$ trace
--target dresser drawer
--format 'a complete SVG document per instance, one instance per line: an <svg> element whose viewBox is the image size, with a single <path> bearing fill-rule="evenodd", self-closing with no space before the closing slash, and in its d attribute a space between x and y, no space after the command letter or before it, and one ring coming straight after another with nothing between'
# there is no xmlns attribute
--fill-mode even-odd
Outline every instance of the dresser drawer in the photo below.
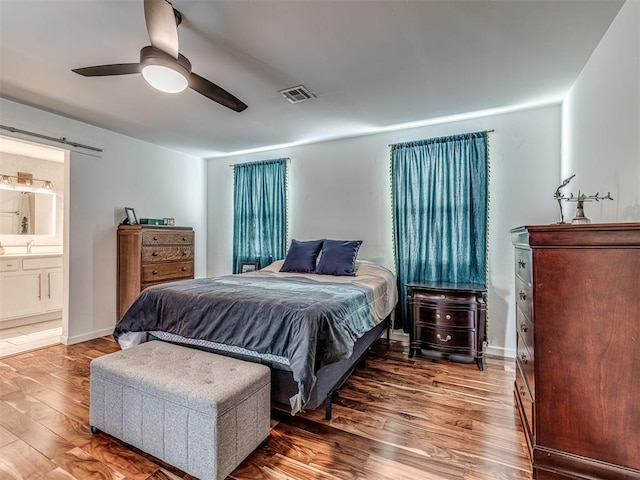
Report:
<svg viewBox="0 0 640 480"><path fill-rule="evenodd" d="M142 241L143 245L193 245L193 231L189 231L185 230L183 231L169 230L163 231L159 229L155 229L153 230L143 230L142 235Z"/></svg>
<svg viewBox="0 0 640 480"><path fill-rule="evenodd" d="M171 279L188 278L192 278L194 271L192 262L177 262L175 263L169 263L146 265L142 266L142 282L147 283Z"/></svg>
<svg viewBox="0 0 640 480"><path fill-rule="evenodd" d="M532 281L532 273L531 264L532 260L531 251L528 249L519 248L515 248L515 271L516 275L522 279L525 283L531 285Z"/></svg>
<svg viewBox="0 0 640 480"><path fill-rule="evenodd" d="M515 388L515 394L518 399L521 414L524 418L525 422L524 423L525 433L531 440L531 444L533 444L533 399L526 383L520 365L519 361L516 361L517 369L516 367Z"/></svg>
<svg viewBox="0 0 640 480"><path fill-rule="evenodd" d="M526 283L520 278L516 276L515 288L515 292L516 304L521 310L529 319L533 319L532 310L532 288L530 284Z"/></svg>
<svg viewBox="0 0 640 480"><path fill-rule="evenodd" d="M517 360L525 378L532 398L535 399L535 377L534 358L533 349L529 350L525 344L522 336L518 335Z"/></svg>
<svg viewBox="0 0 640 480"><path fill-rule="evenodd" d="M530 351L534 352L534 324L520 309L518 305L516 308L516 326L518 338L522 338L522 340L525 344L526 348Z"/></svg>
<svg viewBox="0 0 640 480"><path fill-rule="evenodd" d="M476 338L476 334L475 330L459 330L443 328L432 328L419 323L414 326L416 340L425 346L425 348L447 353L454 353L464 355L474 355L477 351Z"/></svg>
<svg viewBox="0 0 640 480"><path fill-rule="evenodd" d="M142 247L142 263L160 263L170 261L182 261L193 260L194 257L193 252L193 248L190 244L183 246L146 246Z"/></svg>

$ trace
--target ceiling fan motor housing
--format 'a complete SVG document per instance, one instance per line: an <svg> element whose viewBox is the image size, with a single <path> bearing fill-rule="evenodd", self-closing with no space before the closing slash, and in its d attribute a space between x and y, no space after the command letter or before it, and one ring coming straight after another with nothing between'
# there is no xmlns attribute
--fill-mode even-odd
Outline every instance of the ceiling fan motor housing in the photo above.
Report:
<svg viewBox="0 0 640 480"><path fill-rule="evenodd" d="M187 58L180 54L179 53L177 59L163 51L152 46L146 46L140 50L140 64L141 70L147 66L156 65L170 68L179 72L187 79L190 77L191 71L191 64Z"/></svg>

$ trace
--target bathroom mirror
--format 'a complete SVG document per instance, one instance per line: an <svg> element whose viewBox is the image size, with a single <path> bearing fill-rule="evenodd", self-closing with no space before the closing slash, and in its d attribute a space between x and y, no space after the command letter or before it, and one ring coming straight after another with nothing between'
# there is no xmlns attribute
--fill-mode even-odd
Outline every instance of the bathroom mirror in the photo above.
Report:
<svg viewBox="0 0 640 480"><path fill-rule="evenodd" d="M0 235L55 235L55 194L46 192L38 192L0 189Z"/></svg>

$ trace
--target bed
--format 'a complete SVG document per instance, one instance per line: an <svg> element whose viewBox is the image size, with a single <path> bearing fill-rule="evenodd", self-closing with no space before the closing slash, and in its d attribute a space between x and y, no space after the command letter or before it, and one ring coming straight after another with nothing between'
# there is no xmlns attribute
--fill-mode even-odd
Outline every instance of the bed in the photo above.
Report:
<svg viewBox="0 0 640 480"><path fill-rule="evenodd" d="M123 349L153 339L182 344L269 365L272 371L272 398L275 402L288 404L293 415L301 411L315 409L325 402L326 416L330 419L332 396L359 363L369 348L390 326L390 317L397 301L396 277L387 269L368 261L358 260L355 276L341 276L280 272L283 261L277 261L265 268L247 273L180 281L150 287L141 292L115 328L114 337Z"/></svg>

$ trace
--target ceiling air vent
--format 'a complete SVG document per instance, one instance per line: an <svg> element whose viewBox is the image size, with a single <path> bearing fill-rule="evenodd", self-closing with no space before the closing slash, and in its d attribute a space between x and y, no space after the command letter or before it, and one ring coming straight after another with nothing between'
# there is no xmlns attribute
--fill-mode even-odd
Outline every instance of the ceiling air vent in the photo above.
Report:
<svg viewBox="0 0 640 480"><path fill-rule="evenodd" d="M282 90L277 93L279 93L292 104L298 103L316 98L305 86L301 85L299 86L293 87Z"/></svg>

